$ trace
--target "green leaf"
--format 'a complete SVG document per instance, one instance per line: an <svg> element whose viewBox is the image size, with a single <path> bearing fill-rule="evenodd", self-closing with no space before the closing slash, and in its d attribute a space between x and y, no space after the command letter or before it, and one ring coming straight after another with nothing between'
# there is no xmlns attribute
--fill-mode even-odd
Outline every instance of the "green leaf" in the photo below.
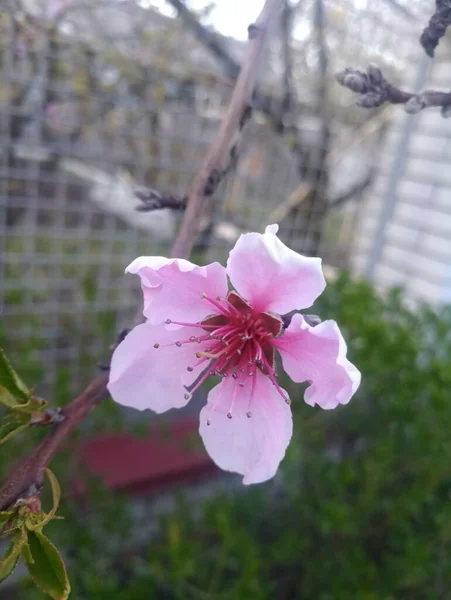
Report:
<svg viewBox="0 0 451 600"><path fill-rule="evenodd" d="M28 415L29 418L31 418L31 423L36 423L36 415L39 413L43 413L48 405L48 403L44 400L39 399L35 397L30 397L27 403L21 404L17 404L11 408L16 414Z"/></svg>
<svg viewBox="0 0 451 600"><path fill-rule="evenodd" d="M48 405L48 402L42 399L33 396L33 397L30 398L28 403L24 405L21 405L20 408L22 408L22 406L27 408L27 412L43 412Z"/></svg>
<svg viewBox="0 0 451 600"><path fill-rule="evenodd" d="M13 397L4 386L0 385L0 404L11 411L28 415L32 415L34 413L43 413L49 404L46 401L30 395L28 398L27 402L22 403L18 403L16 398Z"/></svg>
<svg viewBox="0 0 451 600"><path fill-rule="evenodd" d="M50 512L44 516L42 520L34 525L29 525L28 529L33 531L40 530L53 519L55 518L56 512L59 506L61 495L61 489L59 483L54 474L51 470L47 468L45 472L49 480L52 490L53 506Z"/></svg>
<svg viewBox="0 0 451 600"><path fill-rule="evenodd" d="M14 513L11 511L0 511L0 532L9 520L10 520Z"/></svg>
<svg viewBox="0 0 451 600"><path fill-rule="evenodd" d="M0 560L0 583L2 583L13 571L16 566L21 554L27 538L25 530L22 530L14 535L11 543L6 552L5 556L1 562Z"/></svg>
<svg viewBox="0 0 451 600"><path fill-rule="evenodd" d="M23 557L30 574L37 586L55 600L66 600L70 592L70 585L64 563L58 550L46 536L37 531L28 531L28 548L23 553Z"/></svg>
<svg viewBox="0 0 451 600"><path fill-rule="evenodd" d="M17 401L8 391L4 386L0 385L0 404L10 409L15 407L16 405L17 407Z"/></svg>
<svg viewBox="0 0 451 600"><path fill-rule="evenodd" d="M0 446L5 443L15 435L21 431L29 426L29 422L24 422L23 420L15 419L6 421L3 425L0 426Z"/></svg>
<svg viewBox="0 0 451 600"><path fill-rule="evenodd" d="M50 469L46 468L45 472L49 480L51 486L52 492L53 505L52 509L49 514L50 518L49 521L55 515L60 503L61 493L61 489L58 481L55 475Z"/></svg>
<svg viewBox="0 0 451 600"><path fill-rule="evenodd" d="M20 399L28 403L30 396L30 392L27 387L14 370L11 365L2 349L0 349L0 385L4 387L15 399Z"/></svg>

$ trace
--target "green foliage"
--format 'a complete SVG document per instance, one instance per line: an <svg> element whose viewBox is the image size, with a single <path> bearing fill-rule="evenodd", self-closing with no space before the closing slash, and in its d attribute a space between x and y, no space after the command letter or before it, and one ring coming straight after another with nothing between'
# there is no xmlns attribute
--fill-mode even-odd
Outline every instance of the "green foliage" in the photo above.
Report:
<svg viewBox="0 0 451 600"><path fill-rule="evenodd" d="M12 535L12 540L3 558L0 562L0 583L10 576L17 564L27 540L26 534L24 530L19 530Z"/></svg>
<svg viewBox="0 0 451 600"><path fill-rule="evenodd" d="M46 474L50 484L53 502L53 506L50 512L46 514L42 509L39 497L35 495L30 495L19 499L9 511L0 512L0 536L10 538L10 544L3 558L0 562L0 583L9 577L15 568L21 556L35 585L55 600L66 600L70 592L70 586L65 566L59 551L42 532L43 528L54 519L57 519L56 514L59 504L61 493L60 486L54 474L46 468Z"/></svg>
<svg viewBox="0 0 451 600"><path fill-rule="evenodd" d="M7 416L4 420L0 426L0 447L7 442L13 437L25 429L29 427L30 423L30 419L21 414L22 415L16 416Z"/></svg>
<svg viewBox="0 0 451 600"><path fill-rule="evenodd" d="M131 517L131 504L121 499L93 484L89 514L70 501L63 503L65 523L55 531L59 545L67 551L73 590L70 600L140 600L145 597L166 600L352 600L442 600L450 597L451 581L451 361L451 307L435 312L428 307L406 308L398 290L380 298L366 283L352 282L344 275L330 285L312 313L337 320L349 344L349 356L362 371L362 387L349 405L327 412L304 404L300 387L283 381L291 393L295 424L293 441L276 479L269 483L219 494L201 503L180 502L168 515L160 519L157 531L144 546L134 543L132 532L146 524ZM41 600L45 597L26 583L26 600ZM63 457L58 464L62 478L68 465Z"/></svg>
<svg viewBox="0 0 451 600"><path fill-rule="evenodd" d="M0 393L2 392L2 388L8 392L12 398L26 402L30 399L30 393L27 387L14 370L11 365L2 349L0 349ZM2 393L2 399L4 396Z"/></svg>
<svg viewBox="0 0 451 600"><path fill-rule="evenodd" d="M0 347L0 405L7 409L8 413L0 424L0 447L21 431L27 428L32 424L36 424L45 418L45 410L47 406L47 402L37 398L33 394L17 374L8 360L4 352Z"/></svg>
<svg viewBox="0 0 451 600"><path fill-rule="evenodd" d="M25 562L27 566L28 570L36 585L52 598L55 600L64 600L69 597L70 587L64 563L58 550L45 535L37 531L28 531L27 540L27 551L24 555Z"/></svg>

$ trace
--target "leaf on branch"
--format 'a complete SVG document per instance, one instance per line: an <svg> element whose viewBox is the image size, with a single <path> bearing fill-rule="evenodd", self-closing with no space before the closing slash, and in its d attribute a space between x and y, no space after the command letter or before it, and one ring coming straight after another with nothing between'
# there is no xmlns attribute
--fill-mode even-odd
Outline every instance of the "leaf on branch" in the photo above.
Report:
<svg viewBox="0 0 451 600"><path fill-rule="evenodd" d="M24 420L24 418L16 417L8 419L0 427L0 446L1 446L8 441L18 433L29 426L28 419Z"/></svg>
<svg viewBox="0 0 451 600"><path fill-rule="evenodd" d="M9 407L12 413L6 417L4 421L0 426L0 447L18 433L32 425L39 424L45 425L50 423L57 422L57 418L47 417L45 409L47 403L32 397L27 404L13 406Z"/></svg>
<svg viewBox="0 0 451 600"><path fill-rule="evenodd" d="M48 416L45 415L48 404L46 401L33 396L30 396L26 403L18 403L16 398L15 398L2 386L0 386L0 405L2 405L9 410L15 412L16 414L20 413L32 418L32 423L35 424L45 422L42 424L47 424L56 420L58 410L52 411L56 414L54 419L50 413Z"/></svg>
<svg viewBox="0 0 451 600"><path fill-rule="evenodd" d="M32 392L19 377L8 360L3 350L0 348L0 404L10 411L17 413L5 426L6 433L2 432L2 428L0 428L0 445L21 429L25 428L25 421L29 425L30 415L37 422L43 420L38 417L48 406L47 402L34 396ZM27 416L25 418L21 418L20 413ZM13 426L17 421L17 427Z"/></svg>
<svg viewBox="0 0 451 600"><path fill-rule="evenodd" d="M43 591L55 600L66 600L70 593L70 585L64 563L60 553L50 540L43 534L37 531L28 531L28 544L26 550L23 551L23 558L30 574L35 584Z"/></svg>
<svg viewBox="0 0 451 600"><path fill-rule="evenodd" d="M27 536L25 530L21 530L14 535L10 544L2 561L0 561L0 583L2 583L13 571L16 566L27 540Z"/></svg>
<svg viewBox="0 0 451 600"><path fill-rule="evenodd" d="M0 349L0 385L8 391L12 395L14 399L19 399L27 403L30 399L31 393L25 384L20 378L12 367L6 356L6 355L2 349ZM0 397L4 397L1 393Z"/></svg>
<svg viewBox="0 0 451 600"><path fill-rule="evenodd" d="M61 493L61 489L58 481L56 477L52 471L47 468L45 472L50 483L51 488L52 492L53 506L49 513L42 513L42 518L34 523L32 524L28 523L27 526L30 531L41 531L43 527L55 518L63 518L55 516L58 509L60 503Z"/></svg>
<svg viewBox="0 0 451 600"><path fill-rule="evenodd" d="M0 404L9 409L11 409L17 406L17 401L4 386L0 385Z"/></svg>
<svg viewBox="0 0 451 600"><path fill-rule="evenodd" d="M14 513L11 511L0 511L0 534L5 526L12 517Z"/></svg>

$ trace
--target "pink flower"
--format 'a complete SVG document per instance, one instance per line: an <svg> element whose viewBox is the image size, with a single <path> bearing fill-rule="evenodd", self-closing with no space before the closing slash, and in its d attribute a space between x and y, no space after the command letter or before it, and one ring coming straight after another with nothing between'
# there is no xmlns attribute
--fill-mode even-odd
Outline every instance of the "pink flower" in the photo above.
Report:
<svg viewBox="0 0 451 600"><path fill-rule="evenodd" d="M200 268L187 260L158 257L139 257L126 270L140 276L144 298L144 314L147 321L133 329L115 351L112 359L109 391L116 402L142 410L149 408L159 413L184 406L198 387L211 375L219 375L223 380L209 393L207 403L200 413L200 433L209 454L220 468L242 474L244 484L263 482L274 476L292 435L292 419L287 392L278 383L275 370L275 350L280 354L284 368L294 382L310 382L304 397L307 403L329 409L348 402L359 386L361 373L346 359L346 344L335 321L325 321L313 328L301 314L295 314L286 328L280 316L292 311L309 307L325 288L320 259L301 256L283 244L276 235L279 226L271 225L264 234L250 233L242 235L230 253L226 269L216 262ZM228 291L227 275L235 290Z"/></svg>

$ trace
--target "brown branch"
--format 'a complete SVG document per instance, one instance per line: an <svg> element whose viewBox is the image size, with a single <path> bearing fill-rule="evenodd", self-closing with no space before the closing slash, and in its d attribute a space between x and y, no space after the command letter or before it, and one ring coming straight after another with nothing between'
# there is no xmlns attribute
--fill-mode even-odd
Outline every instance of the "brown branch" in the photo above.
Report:
<svg viewBox="0 0 451 600"><path fill-rule="evenodd" d="M347 68L336 74L337 82L361 96L356 104L365 108L377 108L386 103L397 104L403 104L406 112L410 114L415 114L428 107L441 107L441 115L446 118L451 116L451 92L444 92L432 90L427 90L416 93L403 91L387 81L379 68L374 66L370 65L365 73L355 69Z"/></svg>
<svg viewBox="0 0 451 600"><path fill-rule="evenodd" d="M106 386L108 381L108 375L101 375L92 381L83 392L60 412L64 419L58 424L54 425L51 432L31 454L27 457L14 469L5 483L0 489L0 510L5 510L13 504L29 487L42 481L43 472L64 443L69 435L100 402L107 394Z"/></svg>
<svg viewBox="0 0 451 600"><path fill-rule="evenodd" d="M214 192L219 182L230 167L230 161L233 161L236 135L243 127L249 115L249 103L256 80L258 60L262 53L263 46L268 34L268 27L275 18L283 0L266 0L262 11L255 25L249 27L249 47L248 54L238 78L232 99L215 141L191 187L187 197L188 203L184 221L173 248L173 254L181 258L188 257L198 232L198 222L206 203L206 199ZM108 374L103 374L92 381L82 393L61 410L61 421L54 424L48 436L26 457L13 470L0 490L0 510L4 510L12 505L31 488L41 483L44 470L59 451L71 433L107 395ZM150 190L147 194L148 203L169 203L169 197ZM170 197L181 209L182 201Z"/></svg>
<svg viewBox="0 0 451 600"><path fill-rule="evenodd" d="M208 197L216 188L224 170L236 137L247 111L256 82L258 65L268 34L268 30L271 24L276 21L277 16L283 5L283 0L266 0L263 8L255 24L249 26L249 41L247 55L244 61L227 111L215 140L189 190L187 207L180 231L172 250L172 256L177 257L188 256L194 244L199 231L199 225L200 219L207 205ZM214 185L208 186L209 181L214 181Z"/></svg>
<svg viewBox="0 0 451 600"><path fill-rule="evenodd" d="M187 27L192 31L200 43L201 43L211 52L223 67L227 76L235 79L240 71L240 64L231 54L220 36L209 29L202 24L195 13L188 8L183 0L166 0L169 4L175 8ZM283 121L283 100L266 93L256 85L252 100L252 108L261 112L270 118L276 128L281 131L285 129ZM304 103L297 101L296 109L310 110L310 106ZM291 7L295 10L297 5Z"/></svg>

